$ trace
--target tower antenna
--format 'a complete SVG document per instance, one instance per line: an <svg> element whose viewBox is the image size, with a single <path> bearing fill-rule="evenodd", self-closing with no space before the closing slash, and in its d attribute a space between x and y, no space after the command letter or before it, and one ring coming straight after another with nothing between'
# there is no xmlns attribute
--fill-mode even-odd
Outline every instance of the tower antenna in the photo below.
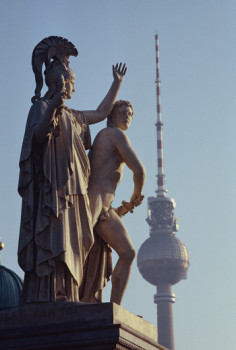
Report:
<svg viewBox="0 0 236 350"><path fill-rule="evenodd" d="M164 174L163 153L162 128L163 124L161 118L161 102L160 87L161 79L160 81L159 62L159 43L158 34L155 34L155 38L156 60L156 89L157 111L157 121L156 125L157 135L157 166L158 170L157 175L157 196L165 196L167 191L164 187Z"/></svg>

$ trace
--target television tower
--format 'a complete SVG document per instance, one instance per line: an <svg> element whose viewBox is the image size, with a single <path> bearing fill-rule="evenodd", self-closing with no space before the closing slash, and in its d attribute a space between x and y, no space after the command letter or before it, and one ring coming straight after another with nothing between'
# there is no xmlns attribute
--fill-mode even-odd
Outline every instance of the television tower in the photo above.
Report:
<svg viewBox="0 0 236 350"><path fill-rule="evenodd" d="M178 229L177 220L174 216L175 200L167 197L164 182L163 149L162 134L161 107L160 88L159 59L159 47L158 36L156 33L155 37L156 59L156 82L157 108L157 121L156 125L157 135L157 184L156 197L148 197L148 215L147 222L150 227L150 236L142 245L139 250L137 258L137 264L140 272L145 280L156 286L157 292L154 296L154 301L157 305L157 312L158 342L170 350L174 350L174 340L173 317L172 305L175 301L175 296L172 292L172 286L187 277L186 276L189 265L189 257L188 252L183 242L178 239L175 235Z"/></svg>

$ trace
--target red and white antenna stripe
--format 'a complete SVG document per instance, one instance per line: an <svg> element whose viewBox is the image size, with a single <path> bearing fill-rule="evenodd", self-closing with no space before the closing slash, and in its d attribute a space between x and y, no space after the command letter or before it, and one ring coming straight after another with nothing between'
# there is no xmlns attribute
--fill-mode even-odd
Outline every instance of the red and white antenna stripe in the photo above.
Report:
<svg viewBox="0 0 236 350"><path fill-rule="evenodd" d="M160 86L161 80L160 82L159 63L159 45L158 36L156 33L155 37L156 59L156 84L157 106L157 121L156 125L157 129L157 163L158 167L157 182L157 191L156 191L158 196L165 196L167 191L164 188L164 177L163 152L162 131L161 110L161 101L160 90Z"/></svg>

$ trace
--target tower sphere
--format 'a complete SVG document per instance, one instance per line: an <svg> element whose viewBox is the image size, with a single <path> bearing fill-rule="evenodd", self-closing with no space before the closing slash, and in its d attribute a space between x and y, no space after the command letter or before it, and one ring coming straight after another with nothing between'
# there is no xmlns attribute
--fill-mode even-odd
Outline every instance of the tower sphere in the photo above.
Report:
<svg viewBox="0 0 236 350"><path fill-rule="evenodd" d="M189 265L189 257L187 249L183 242L179 239L173 234L160 233L160 234L153 235L144 242L140 248L138 253L137 260L137 264L140 272L145 280L152 284L157 286L160 283L168 283L173 285L180 281L186 276Z"/></svg>

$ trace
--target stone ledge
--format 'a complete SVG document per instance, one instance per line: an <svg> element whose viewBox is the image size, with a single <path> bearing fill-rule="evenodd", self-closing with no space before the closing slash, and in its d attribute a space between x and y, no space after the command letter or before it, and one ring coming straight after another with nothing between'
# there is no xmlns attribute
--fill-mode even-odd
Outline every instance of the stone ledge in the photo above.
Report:
<svg viewBox="0 0 236 350"><path fill-rule="evenodd" d="M25 349L80 349L95 350L108 349L112 350L117 349L124 350L128 349L135 350L147 350L166 349L157 344L157 328L153 325L123 308L115 304L110 303L96 304L74 303L38 303L36 304L27 304L18 308L0 311L0 349Z"/></svg>

